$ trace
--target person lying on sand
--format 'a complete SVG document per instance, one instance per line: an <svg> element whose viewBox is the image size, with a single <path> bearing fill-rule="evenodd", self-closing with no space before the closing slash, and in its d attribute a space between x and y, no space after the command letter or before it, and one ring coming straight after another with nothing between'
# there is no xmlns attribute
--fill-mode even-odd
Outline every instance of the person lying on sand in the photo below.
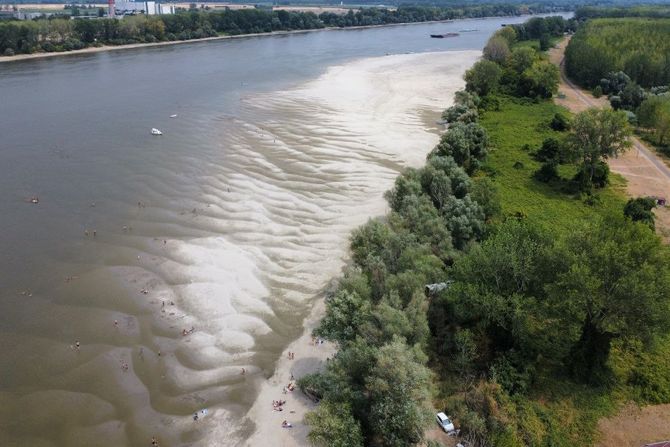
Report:
<svg viewBox="0 0 670 447"><path fill-rule="evenodd" d="M292 428L292 424L285 420L282 423L282 428Z"/></svg>

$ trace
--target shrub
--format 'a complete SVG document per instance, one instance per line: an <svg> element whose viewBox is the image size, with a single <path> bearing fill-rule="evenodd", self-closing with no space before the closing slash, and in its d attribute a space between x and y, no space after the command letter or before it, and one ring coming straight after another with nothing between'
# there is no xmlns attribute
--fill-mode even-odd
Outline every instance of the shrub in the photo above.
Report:
<svg viewBox="0 0 670 447"><path fill-rule="evenodd" d="M569 130L570 126L570 121L566 116L561 113L556 113L550 122L550 126L553 130L558 131L564 131Z"/></svg>
<svg viewBox="0 0 670 447"><path fill-rule="evenodd" d="M553 160L542 164L539 170L534 173L534 177L539 181L547 183L560 177L557 170L557 164Z"/></svg>
<svg viewBox="0 0 670 447"><path fill-rule="evenodd" d="M590 191L592 187L599 188L604 188L609 182L609 172L610 174L609 166L604 161L598 161L592 165L587 165L582 166L573 179L574 180L579 191ZM589 180L589 178L592 169L593 171L593 175Z"/></svg>
<svg viewBox="0 0 670 447"><path fill-rule="evenodd" d="M479 95L484 96L497 88L502 72L500 66L494 62L487 60L479 60L471 69L467 70L464 77L466 82L466 89Z"/></svg>
<svg viewBox="0 0 670 447"><path fill-rule="evenodd" d="M537 152L535 156L537 160L543 162L554 161L558 163L561 159L562 147L560 141L554 138L548 138L543 141L541 148Z"/></svg>
<svg viewBox="0 0 670 447"><path fill-rule="evenodd" d="M628 200L624 208L624 215L634 221L642 222L654 229L655 227L654 215L652 211L656 206L656 200L649 197L639 197L637 198Z"/></svg>

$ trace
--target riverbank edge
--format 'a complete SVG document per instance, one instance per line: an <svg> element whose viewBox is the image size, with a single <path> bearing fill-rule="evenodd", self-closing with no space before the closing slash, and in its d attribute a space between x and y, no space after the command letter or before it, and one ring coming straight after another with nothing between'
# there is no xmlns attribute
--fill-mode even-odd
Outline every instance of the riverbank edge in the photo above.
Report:
<svg viewBox="0 0 670 447"><path fill-rule="evenodd" d="M20 54L12 56L0 56L0 63L4 63L47 58L61 56L89 54L111 51L126 50L149 47L157 47L182 44L195 43L233 39L242 39L246 38L303 34L321 31L342 31L416 25L436 23L447 23L456 21L475 20L498 18L529 17L535 15L545 15L545 13L540 14L527 14L515 16L492 16L431 21L400 23L377 25L371 25L344 27L328 27L315 29L283 31L276 31L261 33L253 33L234 35L229 35L183 40L149 43L140 43L121 45L105 45L98 47L89 47L78 50L57 52L26 54ZM559 14L564 13L567 11L559 11L550 14Z"/></svg>
<svg viewBox="0 0 670 447"><path fill-rule="evenodd" d="M339 276L335 275L326 285L323 292L314 298L307 316L302 323L302 331L298 337L287 345L276 362L272 375L266 379L266 387L259 390L254 403L247 413L246 421L254 426L252 434L244 443L244 447L254 447L267 444L271 439L257 429L261 424L266 423L266 415L261 410L276 396L281 396L280 391L283 385L297 380L305 375L323 371L327 363L338 351L337 345L329 341L321 340L315 344L317 340L312 336L313 332L320 324L326 313L326 297L335 290ZM304 447L310 445L308 441L309 429L303 418L306 413L315 410L318 404L300 391L291 394L292 406L300 407L300 411L290 411L301 415L297 419L291 414L293 424L289 441L284 440L278 444L284 447ZM461 78L482 56L481 50L447 50L455 54L474 52L479 56L470 64L462 67ZM445 443L456 438L447 438L446 433L433 429L428 439L439 439ZM289 358L289 352L297 359L309 359L309 364L296 369ZM431 127L436 123L422 115L429 110L425 108L416 112L423 116L422 121L425 127ZM350 250L347 244L347 252L342 269L352 264ZM445 99L444 109L454 104L455 94ZM367 217L373 219L384 218L385 214L379 215L372 214ZM445 127L437 132L438 138L446 131Z"/></svg>

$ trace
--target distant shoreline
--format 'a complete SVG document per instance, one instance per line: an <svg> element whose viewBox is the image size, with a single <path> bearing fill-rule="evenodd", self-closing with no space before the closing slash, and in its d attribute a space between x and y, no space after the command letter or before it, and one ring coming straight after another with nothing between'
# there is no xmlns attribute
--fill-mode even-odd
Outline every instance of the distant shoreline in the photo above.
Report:
<svg viewBox="0 0 670 447"><path fill-rule="evenodd" d="M228 35L182 40L148 43L139 43L120 45L104 45L100 47L89 47L78 50L54 52L45 52L29 54L20 54L12 56L0 56L0 63L60 56L84 54L147 47L154 47L221 40L266 36L287 35L308 33L320 31L338 31L356 29L363 29L398 26L413 25L432 23L446 23L464 19L451 19L453 20L430 21L375 25L356 26L344 27L328 27L302 30L276 31L260 33L251 33L235 35Z"/></svg>
<svg viewBox="0 0 670 447"><path fill-rule="evenodd" d="M300 34L322 31L340 31L400 26L405 26L436 23L446 23L458 21L489 19L494 18L517 17L531 16L533 14L527 14L516 16L499 16L473 17L432 21L400 23L343 27L328 27L315 29L282 31L276 31L260 33L253 33L233 35L218 36L194 39L161 42L149 43L138 43L122 45L106 45L99 47L89 47L78 50L57 52L44 52L29 54L19 54L12 56L0 56L0 63L12 62L61 56L86 54L110 51L163 46L221 40L269 36ZM561 14L561 12L557 12L554 14ZM547 15L544 13L538 15Z"/></svg>

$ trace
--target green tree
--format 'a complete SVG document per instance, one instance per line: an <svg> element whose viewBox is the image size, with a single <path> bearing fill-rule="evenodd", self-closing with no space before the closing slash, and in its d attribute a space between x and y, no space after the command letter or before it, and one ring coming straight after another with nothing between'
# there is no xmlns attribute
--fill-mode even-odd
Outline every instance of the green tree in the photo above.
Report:
<svg viewBox="0 0 670 447"><path fill-rule="evenodd" d="M638 111L638 119L640 126L653 129L657 141L659 145L665 144L670 136L670 95L666 94L662 95L651 95L642 102Z"/></svg>
<svg viewBox="0 0 670 447"><path fill-rule="evenodd" d="M306 422L310 427L310 432L307 437L312 445L320 447L354 447L363 446L363 437L360 424L352 415L351 406L349 403L334 403L326 401L319 405L315 411L308 413L305 417Z"/></svg>
<svg viewBox="0 0 670 447"><path fill-rule="evenodd" d="M513 49L510 60L511 66L516 72L520 74L531 67L537 58L537 53L534 48L528 47L518 47Z"/></svg>
<svg viewBox="0 0 670 447"><path fill-rule="evenodd" d="M466 71L464 78L466 82L466 89L481 96L485 96L497 88L502 72L502 69L494 62L487 60L482 60L474 64L473 67Z"/></svg>
<svg viewBox="0 0 670 447"><path fill-rule="evenodd" d="M521 84L524 96L534 97L549 98L558 91L559 73L558 68L549 62L539 61L532 64L532 66L523 72L521 78Z"/></svg>
<svg viewBox="0 0 670 447"><path fill-rule="evenodd" d="M458 249L464 249L468 243L481 237L484 232L484 227L485 213L481 206L468 195L461 199L453 197L449 199L442 211L444 217L448 228L451 232L453 245Z"/></svg>
<svg viewBox="0 0 670 447"><path fill-rule="evenodd" d="M505 63L510 56L510 50L508 42L505 38L498 36L494 35L487 43L483 50L483 55L485 59L489 60L501 65Z"/></svg>
<svg viewBox="0 0 670 447"><path fill-rule="evenodd" d="M539 41L539 45L540 51L545 51L549 50L550 47L551 49L551 36L547 33L540 35Z"/></svg>
<svg viewBox="0 0 670 447"><path fill-rule="evenodd" d="M450 157L469 174L475 172L481 165L482 160L487 156L489 143L487 134L483 127L476 123L454 123L449 129L441 138L440 142L431 153L430 157L437 156Z"/></svg>
<svg viewBox="0 0 670 447"><path fill-rule="evenodd" d="M336 341L342 345L352 341L360 334L360 329L371 317L371 309L370 302L358 296L356 292L341 291L326 300L326 313L321 321L319 326L315 331L315 335L323 337L329 340Z"/></svg>
<svg viewBox="0 0 670 447"><path fill-rule="evenodd" d="M483 211L486 221L500 214L501 210L500 196L494 182L488 177L481 177L475 179L473 182L471 197L475 202L479 204Z"/></svg>
<svg viewBox="0 0 670 447"><path fill-rule="evenodd" d="M515 43L517 39L517 34L514 27L508 26L504 27L496 32L495 35L502 38L506 40L507 44L511 47Z"/></svg>
<svg viewBox="0 0 670 447"><path fill-rule="evenodd" d="M639 198L629 199L624 208L624 215L633 221L637 221L645 223L653 230L655 227L655 217L652 211L656 206L656 200L649 197L637 197Z"/></svg>
<svg viewBox="0 0 670 447"><path fill-rule="evenodd" d="M629 138L632 132L625 113L621 111L615 111L604 109L589 109L576 115L573 120L571 132L568 136L568 143L569 153L576 159L581 160L584 182L587 187L592 184L595 172L599 163L608 158L617 156L629 148L632 144Z"/></svg>
<svg viewBox="0 0 670 447"><path fill-rule="evenodd" d="M399 339L395 339L378 350L374 367L365 381L365 387L369 396L370 406L369 420L372 444L384 447L403 447L418 444L424 439L424 432L431 419L430 410L430 397L429 388L431 377L430 371L424 366L425 356L415 349L409 347Z"/></svg>
<svg viewBox="0 0 670 447"><path fill-rule="evenodd" d="M670 302L667 298L667 293L670 288L670 264L667 249L660 244L658 237L644 225L627 221L621 216L610 216L577 231L573 231L559 247L559 258L563 264L556 280L548 288L549 298L556 316L561 318L566 334L574 333L577 337L567 361L576 377L599 384L608 377L607 365L612 341L617 338L641 340L648 343L658 334L665 331L670 320Z"/></svg>

